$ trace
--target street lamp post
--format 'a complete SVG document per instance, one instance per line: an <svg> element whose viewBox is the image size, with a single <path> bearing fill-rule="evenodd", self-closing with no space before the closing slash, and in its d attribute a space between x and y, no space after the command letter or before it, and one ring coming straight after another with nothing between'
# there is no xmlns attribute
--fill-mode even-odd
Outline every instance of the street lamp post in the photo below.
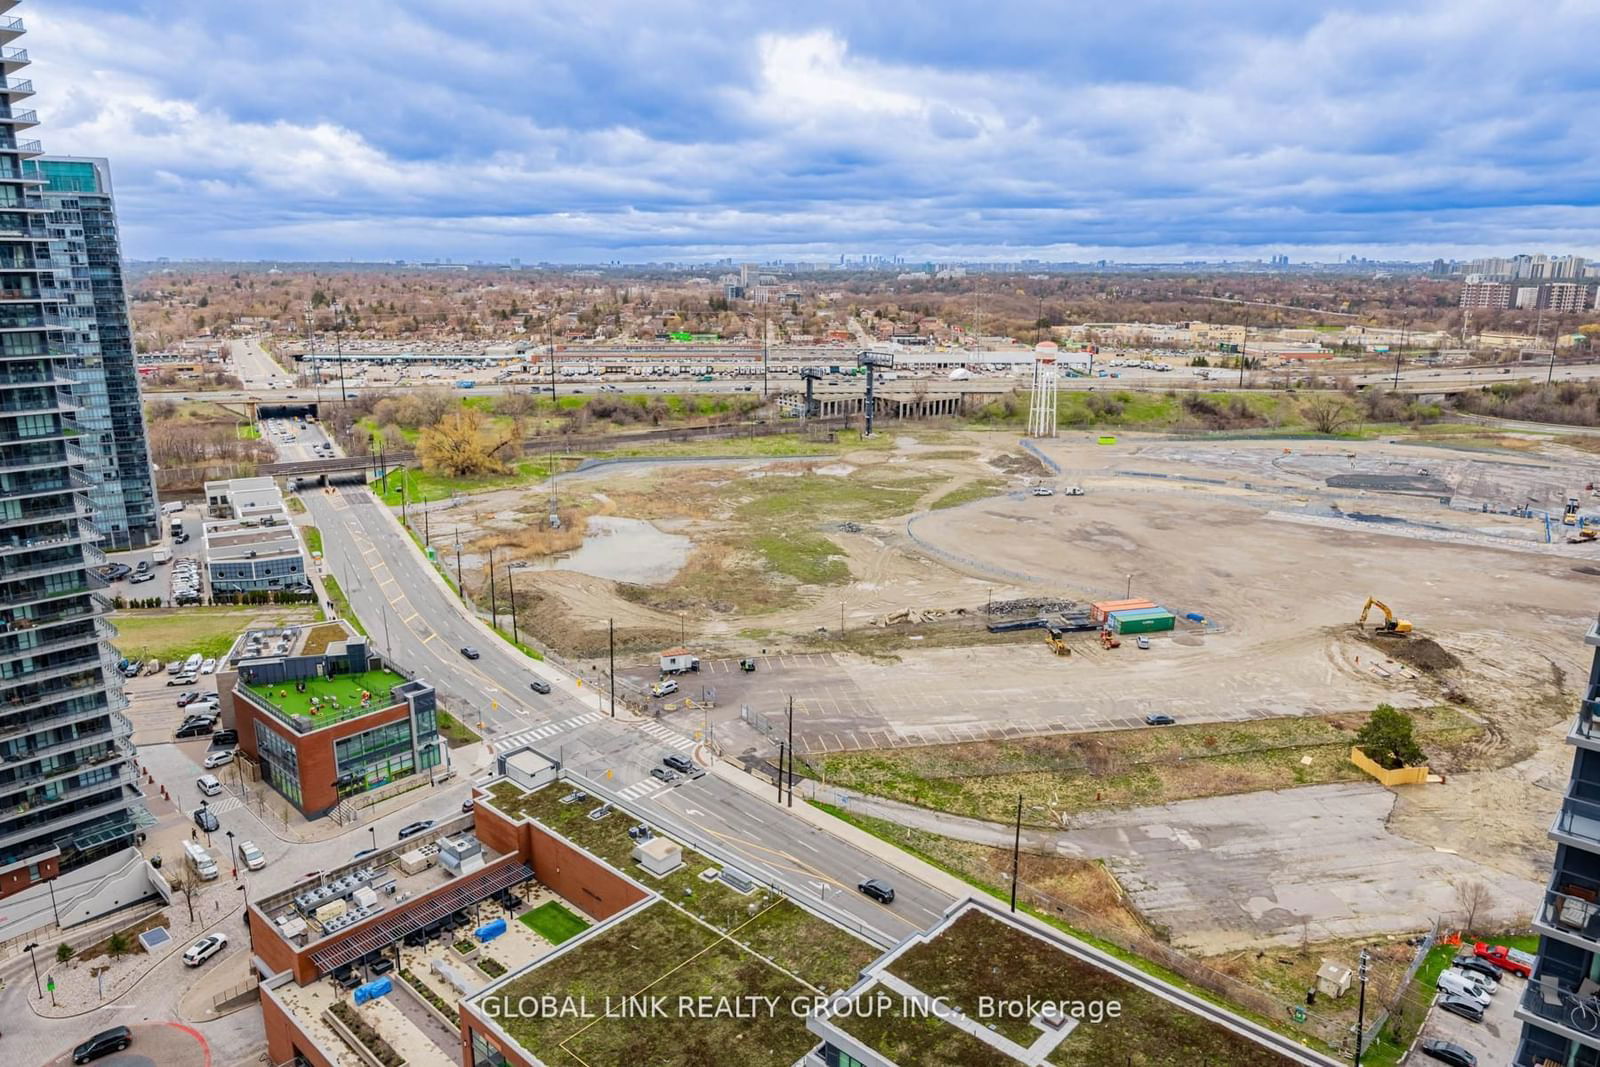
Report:
<svg viewBox="0 0 1600 1067"><path fill-rule="evenodd" d="M495 586L494 552L496 546L490 546L488 556L489 582L489 588L491 604L492 627L498 631L497 600Z"/></svg>
<svg viewBox="0 0 1600 1067"><path fill-rule="evenodd" d="M508 589L513 630L513 643L520 646L514 580L516 566L514 562L508 568Z"/></svg>
<svg viewBox="0 0 1600 1067"><path fill-rule="evenodd" d="M344 369L342 358L342 314L343 308L339 300L335 299L330 305L334 318L334 327L336 339L336 359L338 363L340 387L341 404L348 404L348 398L345 386Z"/></svg>
<svg viewBox="0 0 1600 1067"><path fill-rule="evenodd" d="M369 826L369 833L371 836L372 847L375 851L377 847L376 840L376 830L374 826Z"/></svg>
<svg viewBox="0 0 1600 1067"><path fill-rule="evenodd" d="M237 855L234 844L234 832L230 830L225 832L225 836L228 838L230 855L230 863L232 870L232 876L236 881L238 878Z"/></svg>
<svg viewBox="0 0 1600 1067"><path fill-rule="evenodd" d="M1360 986L1358 1002L1358 1018L1355 1042L1354 1063L1355 1067L1360 1067L1364 1034L1364 1011L1365 997L1369 975L1370 956L1368 950L1364 948L1360 951L1358 975Z"/></svg>
<svg viewBox="0 0 1600 1067"><path fill-rule="evenodd" d="M33 969L33 973L36 985L36 993L42 1000L43 992L38 975L35 951L39 946L36 942L31 942L23 948L28 952Z"/></svg>

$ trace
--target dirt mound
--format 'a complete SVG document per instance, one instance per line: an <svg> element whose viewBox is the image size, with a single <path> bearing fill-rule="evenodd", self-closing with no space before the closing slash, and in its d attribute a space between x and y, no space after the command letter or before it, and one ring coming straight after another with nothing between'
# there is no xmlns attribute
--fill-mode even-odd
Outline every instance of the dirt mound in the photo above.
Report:
<svg viewBox="0 0 1600 1067"><path fill-rule="evenodd" d="M1600 576L1600 568L1588 565L1583 565L1572 568L1573 572L1593 576Z"/></svg>
<svg viewBox="0 0 1600 1067"><path fill-rule="evenodd" d="M1044 476L1052 473L1037 457L1030 454L1013 454L1007 453L995 456L988 461L990 465L1006 473L1031 476Z"/></svg>
<svg viewBox="0 0 1600 1067"><path fill-rule="evenodd" d="M1462 666L1460 659L1431 638L1414 635L1408 637L1396 636L1382 636L1375 632L1361 631L1359 635L1362 640L1384 652L1393 659L1427 673L1436 674Z"/></svg>

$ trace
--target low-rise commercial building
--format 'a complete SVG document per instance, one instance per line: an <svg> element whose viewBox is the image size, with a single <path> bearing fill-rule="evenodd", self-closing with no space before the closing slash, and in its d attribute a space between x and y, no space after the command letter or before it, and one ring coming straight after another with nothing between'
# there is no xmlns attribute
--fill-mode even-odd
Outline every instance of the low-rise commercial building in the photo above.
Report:
<svg viewBox="0 0 1600 1067"><path fill-rule="evenodd" d="M261 778L309 818L326 814L344 800L414 774L430 774L449 758L437 728L436 692L430 685L406 675L369 650L366 639L338 621L303 626L249 630L238 639L217 676L223 724L238 730L241 756L254 765Z"/></svg>
<svg viewBox="0 0 1600 1067"><path fill-rule="evenodd" d="M206 482L205 490L209 519L203 525L203 546L212 595L275 591L310 592L305 551L275 481L269 477Z"/></svg>

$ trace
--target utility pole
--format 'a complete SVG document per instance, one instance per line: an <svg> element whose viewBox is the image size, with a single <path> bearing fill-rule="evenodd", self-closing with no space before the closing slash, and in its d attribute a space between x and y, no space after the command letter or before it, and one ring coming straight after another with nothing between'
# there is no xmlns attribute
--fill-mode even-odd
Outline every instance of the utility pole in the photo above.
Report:
<svg viewBox="0 0 1600 1067"><path fill-rule="evenodd" d="M455 530L455 552L457 568L457 578L458 590L463 600L466 601L466 592L464 582L464 576L462 572L460 536L459 525Z"/></svg>
<svg viewBox="0 0 1600 1067"><path fill-rule="evenodd" d="M493 628L497 630L498 626L497 606L495 586L494 551L496 546L491 546L488 553L489 575L489 589L491 602L492 624Z"/></svg>
<svg viewBox="0 0 1600 1067"><path fill-rule="evenodd" d="M793 729L793 698L791 694L788 703L788 740L789 768L787 776L788 786L788 807L792 809L793 805L793 766L794 752Z"/></svg>
<svg viewBox="0 0 1600 1067"><path fill-rule="evenodd" d="M511 605L511 612L514 644L520 645L516 605L514 581L515 564L508 565L508 588Z"/></svg>
<svg viewBox="0 0 1600 1067"><path fill-rule="evenodd" d="M338 362L339 372L341 404L348 404L348 398L345 386L344 369L342 358L342 305L336 298L330 305L334 315L334 325L336 340L336 358Z"/></svg>
<svg viewBox="0 0 1600 1067"><path fill-rule="evenodd" d="M611 712L612 717L616 717L616 686L615 657L614 618L608 621L609 663L609 680Z"/></svg>
<svg viewBox="0 0 1600 1067"><path fill-rule="evenodd" d="M556 372L554 360L553 317L547 324L548 358L550 370L550 394L553 407L556 399Z"/></svg>
<svg viewBox="0 0 1600 1067"><path fill-rule="evenodd" d="M779 753L777 778L778 802L782 805L784 797L784 771L786 752L785 742L779 741Z"/></svg>
<svg viewBox="0 0 1600 1067"><path fill-rule="evenodd" d="M1013 866L1011 888L1010 911L1015 914L1020 867L1020 836L1023 802L1023 796L1019 793L1017 801L1013 858Z"/></svg>
<svg viewBox="0 0 1600 1067"><path fill-rule="evenodd" d="M1360 1067L1364 1034L1364 1005L1369 973L1370 956L1368 950L1363 948L1360 953L1358 971L1360 987L1358 1003L1358 1020L1355 1044L1354 1063L1355 1067Z"/></svg>
<svg viewBox="0 0 1600 1067"><path fill-rule="evenodd" d="M1547 372L1547 385L1553 384L1553 373L1556 361L1557 346L1560 334L1559 320L1558 318L1556 327L1552 334L1551 351L1550 361Z"/></svg>
<svg viewBox="0 0 1600 1067"><path fill-rule="evenodd" d="M769 394L768 375L768 321L766 309L763 305L762 328L762 360L763 382L763 399L767 398Z"/></svg>
<svg viewBox="0 0 1600 1067"><path fill-rule="evenodd" d="M1240 346L1239 371L1239 380L1238 387L1243 390L1247 356L1248 342L1248 313L1246 309L1243 316L1243 336Z"/></svg>

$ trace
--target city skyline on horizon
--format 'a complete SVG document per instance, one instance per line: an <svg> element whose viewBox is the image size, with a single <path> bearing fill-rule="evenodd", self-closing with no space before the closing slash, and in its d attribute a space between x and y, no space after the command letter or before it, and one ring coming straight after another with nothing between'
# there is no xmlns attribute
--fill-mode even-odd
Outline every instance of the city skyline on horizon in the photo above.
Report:
<svg viewBox="0 0 1600 1067"><path fill-rule="evenodd" d="M1600 185L1584 120L1600 101L1583 42L1600 34L1600 10L1566 2L1518 23L1487 3L1420 2L1399 13L1373 0L1335 0L1284 13L1239 5L1160 19L1147 1L1049 23L1027 4L1005 4L956 33L948 12L906 5L863 14L844 4L793 11L669 8L646 13L490 2L443 16L410 0L218 10L197 1L36 0L26 8L40 80L72 87L44 115L61 150L112 160L130 257L315 262L447 259L575 264L830 259L842 248L871 248L912 260L1182 263L1289 256L1292 262L1463 260L1537 247L1600 251Z"/></svg>

